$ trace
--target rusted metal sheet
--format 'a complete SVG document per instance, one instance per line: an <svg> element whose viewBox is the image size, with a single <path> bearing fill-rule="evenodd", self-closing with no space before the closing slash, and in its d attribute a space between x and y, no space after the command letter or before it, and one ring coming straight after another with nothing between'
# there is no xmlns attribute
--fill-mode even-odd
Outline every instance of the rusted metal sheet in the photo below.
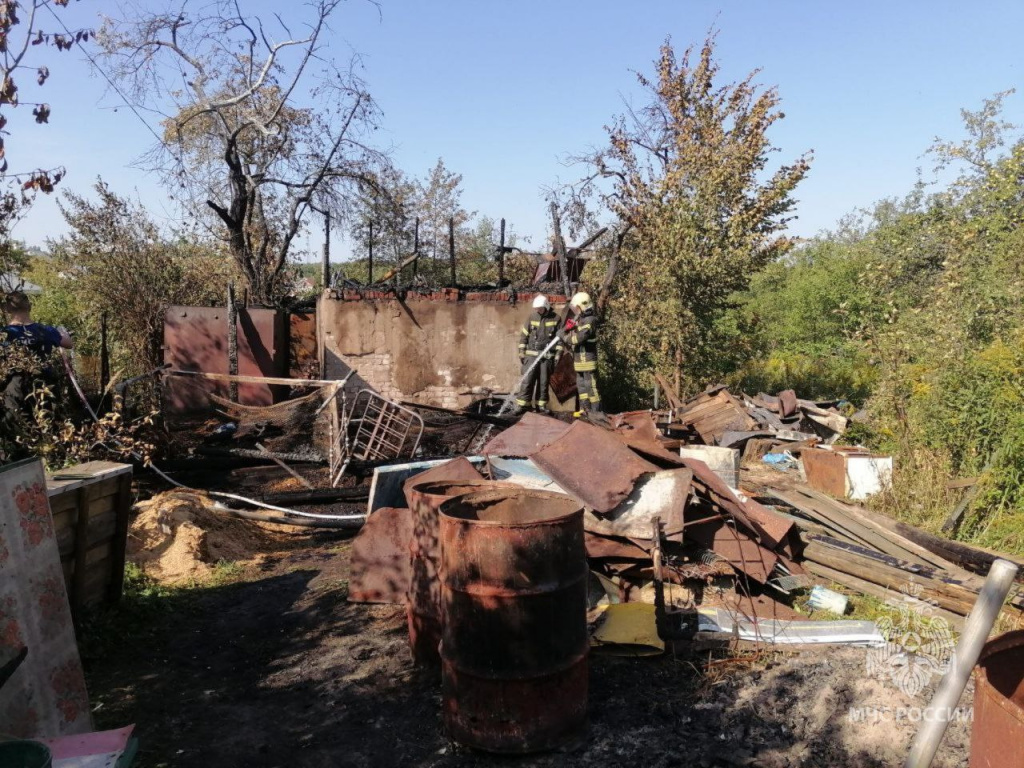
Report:
<svg viewBox="0 0 1024 768"><path fill-rule="evenodd" d="M315 379L320 378L320 368L318 347L316 314L314 310L290 312L289 317L289 332L288 336L289 350L288 362L289 368L289 375L295 378Z"/></svg>
<svg viewBox="0 0 1024 768"><path fill-rule="evenodd" d="M409 553L409 545L413 531L412 515L408 508L382 508L369 516L352 543L348 598L349 602L390 603L405 603L411 573Z"/></svg>
<svg viewBox="0 0 1024 768"><path fill-rule="evenodd" d="M443 641L442 646L442 689L444 722L452 738L469 746L494 752L523 753L552 749L577 738L585 727L587 702L587 570L582 512L578 502L555 493L517 489L471 493L445 502L441 509Z"/></svg>
<svg viewBox="0 0 1024 768"><path fill-rule="evenodd" d="M749 519L757 528L760 540L764 545L774 550L782 550L792 557L791 542L791 533L794 527L794 522L770 510L756 501L748 498L742 502L743 509Z"/></svg>
<svg viewBox="0 0 1024 768"><path fill-rule="evenodd" d="M525 458L531 456L565 434L570 429L570 425L557 419L530 412L528 412L513 426L501 432L487 443L482 450L482 455L491 456Z"/></svg>
<svg viewBox="0 0 1024 768"><path fill-rule="evenodd" d="M557 361L549 379L549 386L559 403L564 403L577 395L576 377L572 355L564 354Z"/></svg>
<svg viewBox="0 0 1024 768"><path fill-rule="evenodd" d="M403 489L412 514L412 528L408 551L410 563L410 576L407 595L407 616L410 650L416 663L437 663L439 659L437 648L440 638L440 587L438 577L440 562L438 516L439 505L464 483L487 482L464 456L418 474L405 481Z"/></svg>
<svg viewBox="0 0 1024 768"><path fill-rule="evenodd" d="M609 415L609 422L616 431L629 435L632 439L656 443L660 435L652 413L648 411L634 411Z"/></svg>
<svg viewBox="0 0 1024 768"><path fill-rule="evenodd" d="M785 390L778 393L779 407L779 413L782 418L787 418L796 414L799 408L798 399L794 390Z"/></svg>
<svg viewBox="0 0 1024 768"><path fill-rule="evenodd" d="M840 499L845 498L847 490L847 468L845 456L837 452L826 450L806 450L801 453L801 459L805 472L808 485L815 489Z"/></svg>
<svg viewBox="0 0 1024 768"><path fill-rule="evenodd" d="M584 422L575 422L564 435L531 457L535 464L548 474L565 490L597 512L608 513L628 497L640 475L657 471L658 467L640 458L612 433Z"/></svg>
<svg viewBox="0 0 1024 768"><path fill-rule="evenodd" d="M179 370L228 374L227 308L170 306L165 315L163 334L164 362ZM245 376L284 377L288 375L288 341L284 315L276 310L245 308L238 311L237 331L238 345L238 374ZM181 414L209 410L207 392L228 398L229 383L185 377L168 377L166 407L172 413ZM287 395L286 388L256 383L239 383L239 403L262 406L270 405Z"/></svg>
<svg viewBox="0 0 1024 768"><path fill-rule="evenodd" d="M651 561L651 556L647 551L636 544L624 538L592 533L588 531L584 533L587 557L600 559L609 558L618 560Z"/></svg>
<svg viewBox="0 0 1024 768"><path fill-rule="evenodd" d="M974 713L969 764L970 768L1024 768L1024 751L1020 748L1024 740L1024 630L1016 630L1002 635L988 642L984 648L975 671Z"/></svg>
<svg viewBox="0 0 1024 768"><path fill-rule="evenodd" d="M727 561L739 572L761 584L765 584L779 559L777 555L763 547L720 517L708 517L704 523L688 519L687 534L688 538L713 551Z"/></svg>

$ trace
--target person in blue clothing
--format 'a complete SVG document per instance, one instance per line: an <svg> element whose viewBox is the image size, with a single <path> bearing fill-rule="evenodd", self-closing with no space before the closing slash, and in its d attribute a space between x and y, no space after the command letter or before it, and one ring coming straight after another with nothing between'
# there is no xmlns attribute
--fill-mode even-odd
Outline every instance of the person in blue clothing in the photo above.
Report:
<svg viewBox="0 0 1024 768"><path fill-rule="evenodd" d="M31 302L27 295L18 290L5 295L1 308L8 320L0 337L0 350L17 345L25 348L43 364L41 375L35 377L27 371L9 370L0 380L0 390L2 394L3 412L0 419L4 429L14 429L17 421L28 407L26 401L36 383L35 379L40 378L45 382L53 377L53 369L48 362L55 348L73 348L73 340L65 329L34 322L31 318Z"/></svg>

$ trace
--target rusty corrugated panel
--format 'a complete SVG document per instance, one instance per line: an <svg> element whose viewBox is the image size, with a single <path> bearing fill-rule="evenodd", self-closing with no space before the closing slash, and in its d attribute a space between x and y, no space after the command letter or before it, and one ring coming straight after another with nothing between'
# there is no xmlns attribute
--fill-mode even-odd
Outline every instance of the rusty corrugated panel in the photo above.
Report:
<svg viewBox="0 0 1024 768"><path fill-rule="evenodd" d="M640 458L612 433L584 422L575 422L564 435L531 457L532 461L550 476L566 491L596 511L606 513L612 510L630 494L638 478L643 474L656 472L658 467Z"/></svg>
<svg viewBox="0 0 1024 768"><path fill-rule="evenodd" d="M412 530L408 550L411 569L407 597L407 615L410 647L414 661L418 663L437 663L439 659L437 648L440 638L440 589L438 574L440 564L438 514L440 503L450 497L447 492L433 494L415 491L418 485L435 486L434 490L441 491L437 484L456 484L483 480L482 476L464 456L417 474L404 482L403 491L412 513Z"/></svg>
<svg viewBox="0 0 1024 768"><path fill-rule="evenodd" d="M405 603L411 572L409 553L409 543L412 537L413 527L411 512L405 508L381 508L369 516L352 543L348 598L349 602L390 603Z"/></svg>
<svg viewBox="0 0 1024 768"><path fill-rule="evenodd" d="M552 749L576 738L585 727L587 703L587 569L581 505L561 494L518 489L469 494L445 502L441 512L443 605L442 688L444 722L452 738L464 744L487 751L521 753Z"/></svg>
<svg viewBox="0 0 1024 768"><path fill-rule="evenodd" d="M1020 748L1024 740L1024 630L1015 630L1002 635L988 642L984 648L975 671L975 689L969 767L974 768L1024 768L1024 751Z"/></svg>
<svg viewBox="0 0 1024 768"><path fill-rule="evenodd" d="M525 458L531 456L563 435L570 429L570 425L557 419L530 412L522 416L518 423L498 434L485 445L482 451L483 456L491 456Z"/></svg>
<svg viewBox="0 0 1024 768"><path fill-rule="evenodd" d="M175 369L228 374L227 308L171 306L165 313L163 333L164 361ZM237 327L239 375L283 377L288 376L288 346L284 315L276 310L247 308L239 309ZM169 377L167 389L166 407L171 413L181 414L209 410L208 391L227 398L228 383L182 377ZM262 384L239 383L239 402L246 405L266 406L278 401L287 394L286 389Z"/></svg>
<svg viewBox="0 0 1024 768"><path fill-rule="evenodd" d="M721 518L708 518L706 523L688 519L687 538L692 540L713 551L731 564L737 571L746 575L760 584L765 584L779 559L777 555L761 546Z"/></svg>

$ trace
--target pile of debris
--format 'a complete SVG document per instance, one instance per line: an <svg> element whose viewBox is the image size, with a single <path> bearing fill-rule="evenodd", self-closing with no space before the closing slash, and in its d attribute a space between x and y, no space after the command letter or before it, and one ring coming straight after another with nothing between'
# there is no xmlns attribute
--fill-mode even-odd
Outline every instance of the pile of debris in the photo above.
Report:
<svg viewBox="0 0 1024 768"><path fill-rule="evenodd" d="M762 393L752 397L733 395L725 385L717 385L686 401L680 401L667 390L671 407L664 427L667 433L684 439L686 443L742 449L748 445L761 455L782 445L795 448L822 443L829 445L836 443L847 429L850 419L841 412L852 407L842 401L814 402L798 398L794 390L785 390L774 396Z"/></svg>
<svg viewBox="0 0 1024 768"><path fill-rule="evenodd" d="M758 440L769 447L801 445L805 460L817 454L847 456L836 443L847 423L834 404L827 408L784 392L777 397L737 398L724 388L715 388L665 415L646 411L612 415L606 428L583 422L569 423L532 413L491 439L477 456L468 457L478 476L526 488L553 491L572 497L583 506L592 618L605 622L594 633L595 647L615 647L619 620L625 622L631 652L659 652L676 641L712 647L750 643L850 643L881 646L887 641L873 621L842 620L846 599L826 586L909 604L959 630L982 587L984 566L994 558L974 553L964 561L936 548L937 538L855 506L834 500L789 473L740 485L738 457L734 469L717 467L709 450L727 450L739 457L734 446ZM367 530L357 540L353 557L353 600L403 602L409 572L397 566L406 561L412 523L408 499L410 479L444 461L380 468L371 489ZM390 561L390 590L359 590L360 576L380 570L367 561L361 569L360 550L369 547L375 562ZM1018 624L1024 610L1024 597L1014 595L1006 606L1004 623ZM384 526L394 557L386 559L373 531ZM682 430L692 430L692 444L679 436ZM377 510L388 509L375 527Z"/></svg>

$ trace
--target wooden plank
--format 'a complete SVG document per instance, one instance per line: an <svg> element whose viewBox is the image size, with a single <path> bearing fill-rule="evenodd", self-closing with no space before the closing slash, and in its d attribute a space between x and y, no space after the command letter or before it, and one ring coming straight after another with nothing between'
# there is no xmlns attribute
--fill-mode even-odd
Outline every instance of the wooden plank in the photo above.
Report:
<svg viewBox="0 0 1024 768"><path fill-rule="evenodd" d="M52 497L74 490L101 480L113 478L122 475L131 473L132 469L131 465L113 462L101 461L88 462L58 471L47 477L48 495Z"/></svg>
<svg viewBox="0 0 1024 768"><path fill-rule="evenodd" d="M886 601L894 601L902 603L908 596L903 592L885 587L829 567L808 560L804 565L811 574L834 583ZM957 631L961 631L965 621L965 617L942 608L927 604L928 616L935 615L945 619L950 626Z"/></svg>
<svg viewBox="0 0 1024 768"><path fill-rule="evenodd" d="M76 539L74 526L67 526L56 533L59 556L62 561L73 562L75 553L75 543Z"/></svg>
<svg viewBox="0 0 1024 768"><path fill-rule="evenodd" d="M944 570L953 572L960 570L954 562L940 556L906 536L899 528L902 524L886 516L867 509L831 499L811 489L801 489L802 493L830 503L842 510L852 517L861 521L866 525L870 525L899 544L904 549L915 554L924 561Z"/></svg>
<svg viewBox="0 0 1024 768"><path fill-rule="evenodd" d="M869 547L874 546L869 538L865 538L861 533L860 527L853 526L845 516L835 514L832 510L803 497L799 493L770 490L770 494L796 508L805 514L841 532L842 536L852 542Z"/></svg>
<svg viewBox="0 0 1024 768"><path fill-rule="evenodd" d="M804 558L823 565L889 588L897 588L913 584L919 586L921 599L934 600L942 607L961 615L967 615L977 598L977 594L957 585L951 585L892 567L878 560L834 549L818 542L811 542L804 550Z"/></svg>
<svg viewBox="0 0 1024 768"><path fill-rule="evenodd" d="M123 479L118 493L115 508L116 521L114 537L112 543L113 548L111 570L111 577L108 593L108 598L112 603L119 600L123 591L124 575L126 560L126 548L130 519L130 512L132 503L131 492L131 476Z"/></svg>
<svg viewBox="0 0 1024 768"><path fill-rule="evenodd" d="M98 563L111 557L113 550L113 546L110 540L107 540L98 544L85 552L85 567L82 572L87 573L90 567ZM78 563L76 561L76 571L78 567Z"/></svg>
<svg viewBox="0 0 1024 768"><path fill-rule="evenodd" d="M77 495L74 489L69 491L63 491L49 496L51 512L55 517L60 513L75 509L77 504Z"/></svg>
<svg viewBox="0 0 1024 768"><path fill-rule="evenodd" d="M84 602L86 606L93 606L105 602L108 598L112 573L112 557L106 557L88 566L87 570Z"/></svg>
<svg viewBox="0 0 1024 768"><path fill-rule="evenodd" d="M88 540L88 530L90 507L90 503L87 497L87 488L79 488L78 514L75 526L74 557L70 595L70 605L73 618L77 625L81 619L84 603L86 567L85 569Z"/></svg>
<svg viewBox="0 0 1024 768"><path fill-rule="evenodd" d="M108 541L115 537L117 530L117 515L113 508L99 514L91 512L87 546L91 548L101 542Z"/></svg>
<svg viewBox="0 0 1024 768"><path fill-rule="evenodd" d="M940 560L921 548L914 546L902 536L880 526L870 517L861 513L860 509L837 501L821 493L808 488L799 488L796 492L809 497L845 520L863 534L862 538L868 540L879 551L891 556L946 570L955 571L959 570L951 563Z"/></svg>
<svg viewBox="0 0 1024 768"><path fill-rule="evenodd" d="M60 532L66 529L73 528L77 519L77 509L74 507L70 507L53 514L53 526L55 534L60 534Z"/></svg>
<svg viewBox="0 0 1024 768"><path fill-rule="evenodd" d="M815 539L826 545L854 555L860 555L894 568L907 571L921 577L929 578L950 588L955 591L962 589L967 590L975 598L984 586L984 579L969 573L955 574L880 554L826 537L826 538ZM1019 589L1014 589L1007 602L1019 608L1024 608L1024 599L1019 594Z"/></svg>
<svg viewBox="0 0 1024 768"><path fill-rule="evenodd" d="M227 374L209 373L196 371L170 370L167 375L193 377L219 381L275 385L298 387L309 386L325 386L336 385L338 381L328 380L293 379L289 378L252 376L242 375L232 376Z"/></svg>
<svg viewBox="0 0 1024 768"><path fill-rule="evenodd" d="M117 493L120 483L120 478L116 478L105 479L86 485L89 501L95 501L105 496L109 496Z"/></svg>
<svg viewBox="0 0 1024 768"><path fill-rule="evenodd" d="M1016 581L1024 583L1024 562L1009 555L946 539L897 521L893 521L895 528L905 537L924 547L934 555L952 558L958 564L964 566L979 574L987 574L989 568L996 559L1005 559L1017 565L1019 569Z"/></svg>

